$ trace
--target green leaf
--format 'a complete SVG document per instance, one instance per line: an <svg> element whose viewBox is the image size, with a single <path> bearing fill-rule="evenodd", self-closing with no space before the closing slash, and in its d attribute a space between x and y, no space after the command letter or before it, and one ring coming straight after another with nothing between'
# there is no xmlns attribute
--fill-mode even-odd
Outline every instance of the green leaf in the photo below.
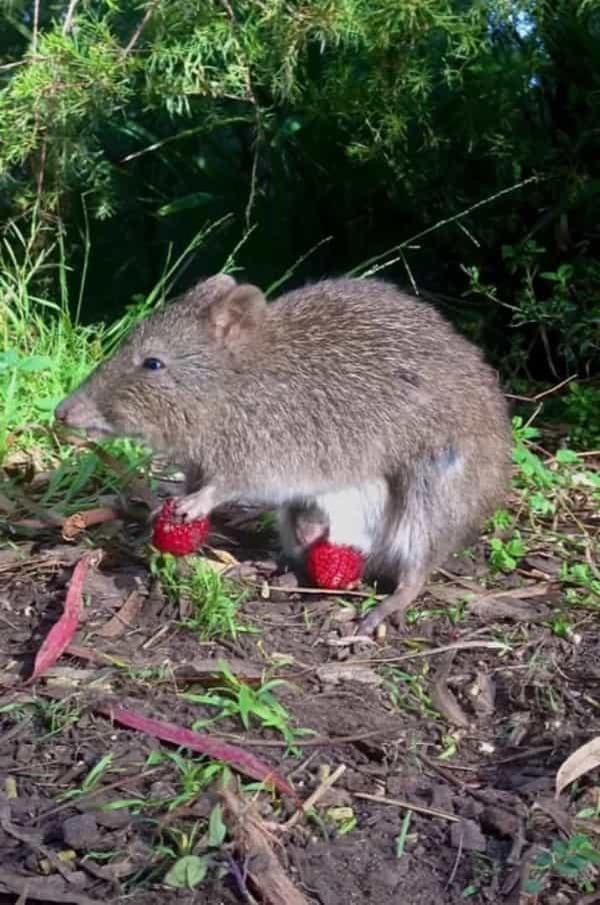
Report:
<svg viewBox="0 0 600 905"><path fill-rule="evenodd" d="M52 412L56 407L61 400L62 397L56 396L51 397L44 397L35 401L35 407L38 411L43 412Z"/></svg>
<svg viewBox="0 0 600 905"><path fill-rule="evenodd" d="M211 812L209 820L208 833L208 844L212 847L220 847L224 841L227 833L227 829L223 821L222 814L222 810L220 805L216 805Z"/></svg>
<svg viewBox="0 0 600 905"><path fill-rule="evenodd" d="M18 362L18 355L15 349L8 349L6 352L0 353L0 369L5 369L12 368L16 366Z"/></svg>
<svg viewBox="0 0 600 905"><path fill-rule="evenodd" d="M196 192L178 198L171 202L160 207L157 212L159 216L164 217L173 215L183 210L187 210L207 205L215 199L215 195L203 192Z"/></svg>
<svg viewBox="0 0 600 905"><path fill-rule="evenodd" d="M203 881L206 876L209 862L206 856L187 855L177 860L164 877L164 883L169 886L176 888L183 888L192 889Z"/></svg>
<svg viewBox="0 0 600 905"><path fill-rule="evenodd" d="M556 461L561 464L576 464L580 462L579 457L577 453L569 449L561 449L556 452L555 457Z"/></svg>
<svg viewBox="0 0 600 905"><path fill-rule="evenodd" d="M249 729L249 715L250 711L255 709L255 704L251 690L247 686L242 685L239 691L238 701L239 707L240 718L245 729Z"/></svg>
<svg viewBox="0 0 600 905"><path fill-rule="evenodd" d="M18 365L19 372L34 372L47 370L53 366L53 361L48 356L38 355L32 355L20 361Z"/></svg>

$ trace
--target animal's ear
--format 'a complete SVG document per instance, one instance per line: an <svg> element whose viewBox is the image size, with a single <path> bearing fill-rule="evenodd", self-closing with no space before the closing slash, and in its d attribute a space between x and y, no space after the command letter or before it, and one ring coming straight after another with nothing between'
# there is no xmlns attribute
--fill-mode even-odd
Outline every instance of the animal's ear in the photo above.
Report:
<svg viewBox="0 0 600 905"><path fill-rule="evenodd" d="M235 279L230 275L223 273L219 273L198 283L187 291L184 295L182 301L200 308L205 307L235 288L237 284Z"/></svg>
<svg viewBox="0 0 600 905"><path fill-rule="evenodd" d="M248 284L237 285L237 286L215 301L207 307L206 315L210 333L220 343L231 346L243 342L253 334L262 322L266 312L267 304L265 296L258 287Z"/></svg>

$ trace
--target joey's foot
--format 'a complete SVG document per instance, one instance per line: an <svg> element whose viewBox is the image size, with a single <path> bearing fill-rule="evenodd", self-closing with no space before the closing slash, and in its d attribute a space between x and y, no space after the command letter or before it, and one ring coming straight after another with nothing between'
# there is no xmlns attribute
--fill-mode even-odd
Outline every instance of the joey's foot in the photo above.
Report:
<svg viewBox="0 0 600 905"><path fill-rule="evenodd" d="M408 607L411 601L407 602L400 598L401 594L393 594L382 601L363 618L359 623L356 630L356 634L368 635L374 633L378 626L385 621L389 619L401 634L406 633L408 629L405 614Z"/></svg>
<svg viewBox="0 0 600 905"><path fill-rule="evenodd" d="M365 618L358 627L360 632L366 634L372 633L380 623L389 617L401 632L405 632L407 628L405 620L406 611L413 603L422 590L427 576L427 572L415 572L398 587L396 591L379 603Z"/></svg>

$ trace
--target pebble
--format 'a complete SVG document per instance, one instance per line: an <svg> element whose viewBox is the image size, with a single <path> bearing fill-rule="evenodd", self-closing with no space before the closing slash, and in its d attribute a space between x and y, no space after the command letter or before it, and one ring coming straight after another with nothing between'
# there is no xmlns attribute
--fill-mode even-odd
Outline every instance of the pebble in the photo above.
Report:
<svg viewBox="0 0 600 905"><path fill-rule="evenodd" d="M459 822L452 824L451 831L451 843L454 848L462 847L462 850L469 851L481 852L485 851L487 846L486 839L478 823L472 820L464 819Z"/></svg>
<svg viewBox="0 0 600 905"><path fill-rule="evenodd" d="M100 839L100 834L95 815L91 813L84 813L66 819L62 826L63 839L67 846L76 850L86 850L92 848L97 845Z"/></svg>

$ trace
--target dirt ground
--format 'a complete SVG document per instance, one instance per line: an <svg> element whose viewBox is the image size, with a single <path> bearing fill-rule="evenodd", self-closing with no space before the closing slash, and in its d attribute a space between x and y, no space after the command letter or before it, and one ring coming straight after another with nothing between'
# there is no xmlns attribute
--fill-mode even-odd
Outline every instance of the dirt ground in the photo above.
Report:
<svg viewBox="0 0 600 905"><path fill-rule="evenodd" d="M313 730L290 753L278 732L255 725L247 732L234 716L210 725L208 733L232 740L282 772L303 801L339 766L346 768L316 804L316 816L283 828L295 809L294 802L261 792L255 804L271 831L274 849L287 877L308 903L324 905L458 905L466 902L565 905L600 902L592 872L584 889L574 880L549 875L536 895L523 891L527 864L556 841L582 829L598 839L598 821L576 815L598 805L597 770L555 800L556 769L576 748L600 733L600 646L598 613L582 609L568 638L552 630L553 615L565 602L555 580L558 564L546 551L526 557L515 572L489 580L483 544L466 556L454 557L432 580L405 635L390 627L379 641L350 643L352 611L335 595L298 593L292 576L281 578L273 537L224 517L213 547L233 553L251 590L236 619L257 631L205 642L182 624L182 608L167 600L148 570L147 553L139 528L100 525L67 544L55 528L0 544L0 903L42 902L228 905L241 902L269 902L258 884L236 882L246 867L260 876L261 864L248 865L233 833L214 853L206 879L193 890L176 890L162 883L176 840L204 825L219 795L211 786L172 808L155 803L175 800L183 780L171 759L147 760L156 749L175 750L143 734L113 724L92 705L108 693L143 714L189 727L211 709L182 699L181 692L205 694L218 675L217 660L225 659L234 675L256 679L263 672L290 680L273 692L293 716L292 725ZM42 640L60 614L75 561L91 546L105 551L103 561L85 579L85 615L71 648L34 685L22 686ZM91 771L110 752L112 759L95 784L84 784ZM133 597L137 605L120 619L114 615ZM460 619L456 614L468 595L471 599ZM334 814L350 818L344 827Z"/></svg>

